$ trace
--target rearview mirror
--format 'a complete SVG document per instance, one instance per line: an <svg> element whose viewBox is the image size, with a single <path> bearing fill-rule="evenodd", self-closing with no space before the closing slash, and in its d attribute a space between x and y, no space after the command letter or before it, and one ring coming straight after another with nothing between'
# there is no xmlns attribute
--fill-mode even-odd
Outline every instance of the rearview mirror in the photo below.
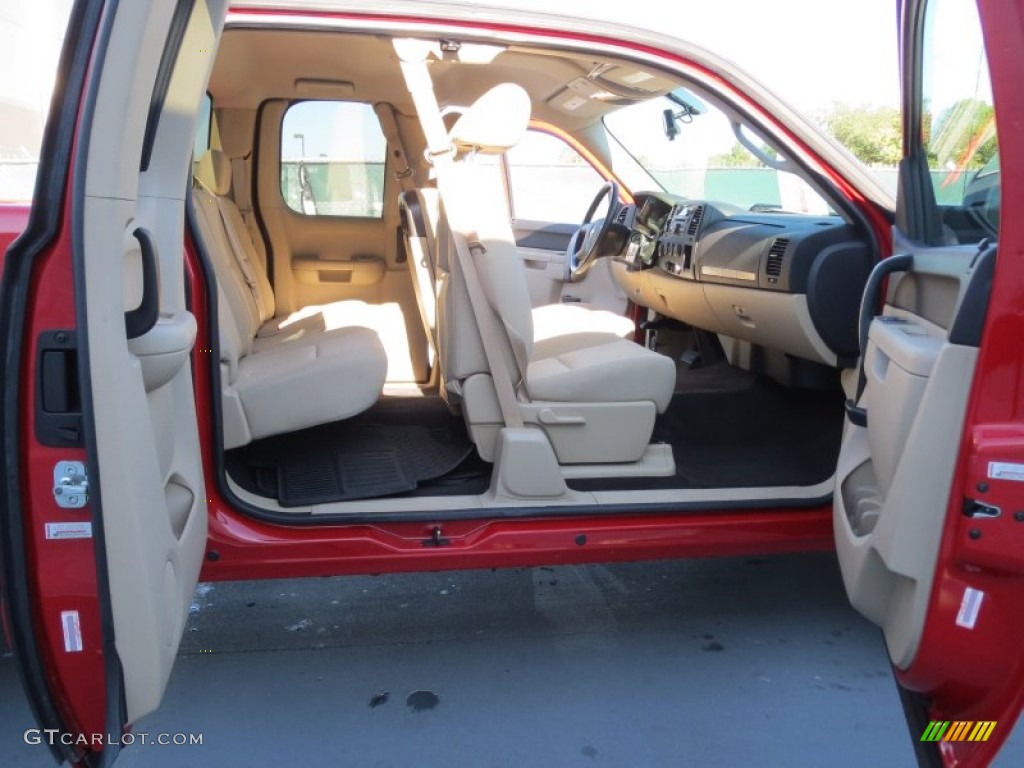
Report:
<svg viewBox="0 0 1024 768"><path fill-rule="evenodd" d="M677 122L675 110L668 108L663 111L663 129L666 136L669 141L673 141L680 132L679 126Z"/></svg>

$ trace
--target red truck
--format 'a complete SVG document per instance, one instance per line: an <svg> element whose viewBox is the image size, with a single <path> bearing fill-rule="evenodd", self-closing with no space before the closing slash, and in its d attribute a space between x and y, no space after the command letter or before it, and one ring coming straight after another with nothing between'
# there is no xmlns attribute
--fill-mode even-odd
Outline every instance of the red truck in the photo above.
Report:
<svg viewBox="0 0 1024 768"><path fill-rule="evenodd" d="M76 2L60 65L32 206L0 206L0 399L3 616L40 729L53 729L56 760L96 766L119 751L121 733L160 704L197 580L247 579L835 550L851 604L882 628L921 765L987 765L1014 725L1024 693L1024 221L1011 213L1024 205L1023 143L1024 11L1012 0L903 0L900 9L903 153L895 199L856 160L734 64L672 36L552 13L396 2L115 2ZM725 184L709 160L726 149L757 169L757 183Z"/></svg>

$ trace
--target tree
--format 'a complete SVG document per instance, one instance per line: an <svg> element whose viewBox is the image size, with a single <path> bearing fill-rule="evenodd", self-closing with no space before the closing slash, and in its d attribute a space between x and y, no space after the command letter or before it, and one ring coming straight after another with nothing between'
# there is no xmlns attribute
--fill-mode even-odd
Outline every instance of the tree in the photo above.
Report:
<svg viewBox="0 0 1024 768"><path fill-rule="evenodd" d="M828 133L866 164L892 166L897 165L902 157L902 124L899 110L892 107L872 107L835 104L832 111L819 117L819 121Z"/></svg>
<svg viewBox="0 0 1024 768"><path fill-rule="evenodd" d="M760 161L737 141L728 152L713 156L708 159L708 167L713 168L749 168L764 167L764 164Z"/></svg>
<svg viewBox="0 0 1024 768"><path fill-rule="evenodd" d="M953 167L972 170L980 169L990 160L997 150L993 106L974 98L963 98L944 110L933 122L927 113L924 118L929 159L933 167Z"/></svg>

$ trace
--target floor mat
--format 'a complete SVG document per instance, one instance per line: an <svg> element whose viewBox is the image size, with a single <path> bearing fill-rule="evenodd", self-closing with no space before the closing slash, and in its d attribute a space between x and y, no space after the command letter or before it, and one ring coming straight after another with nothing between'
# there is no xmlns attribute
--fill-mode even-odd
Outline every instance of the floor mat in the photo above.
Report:
<svg viewBox="0 0 1024 768"><path fill-rule="evenodd" d="M840 443L843 417L842 392L786 388L765 377L747 377L746 385L719 392L697 385L681 387L666 412L658 417L652 440L672 445L677 474L659 478L610 478L574 480L568 484L575 490L629 490L682 488L715 488L797 486L815 485L834 474ZM720 379L729 372L700 374L701 379ZM735 377L737 384L745 377Z"/></svg>
<svg viewBox="0 0 1024 768"><path fill-rule="evenodd" d="M431 398L395 398L382 400L378 405L356 418L257 441L227 453L228 474L242 487L254 493L276 499L282 506L290 507L388 496L426 491L427 487L444 486L448 475L454 480L479 482L480 469L470 459L476 456L461 420L449 414L443 404Z"/></svg>

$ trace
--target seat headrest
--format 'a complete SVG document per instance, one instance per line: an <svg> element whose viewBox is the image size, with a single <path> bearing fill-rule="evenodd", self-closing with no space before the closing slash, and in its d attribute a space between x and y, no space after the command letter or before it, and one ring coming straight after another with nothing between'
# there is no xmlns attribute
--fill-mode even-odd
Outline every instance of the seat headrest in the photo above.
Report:
<svg viewBox="0 0 1024 768"><path fill-rule="evenodd" d="M493 87L482 95L456 122L450 132L450 138L458 151L473 151L489 154L499 154L516 145L525 134L531 115L531 104L529 95L521 86L511 83L504 83Z"/></svg>
<svg viewBox="0 0 1024 768"><path fill-rule="evenodd" d="M231 161L223 151L209 148L200 158L195 171L195 176L199 183L215 195L222 197L229 193L231 186Z"/></svg>

